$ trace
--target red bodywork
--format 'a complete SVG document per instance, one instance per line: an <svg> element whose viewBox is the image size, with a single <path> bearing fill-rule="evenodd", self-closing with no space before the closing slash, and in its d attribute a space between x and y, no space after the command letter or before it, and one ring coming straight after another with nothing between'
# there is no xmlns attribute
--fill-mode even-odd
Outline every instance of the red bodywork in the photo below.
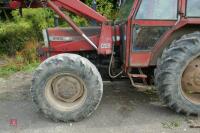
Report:
<svg viewBox="0 0 200 133"><path fill-rule="evenodd" d="M173 20L169 21L163 20L138 20L134 19L136 13L139 8L139 5L141 0L136 0L134 4L130 16L129 14L128 24L129 30L131 30L131 27L136 24L142 26L171 26L172 28L165 33L164 34L157 42L155 45L155 46L151 51L141 52L135 52L130 50L131 45L131 38L132 34L131 31L128 32L127 35L127 43L128 47L126 55L126 67L130 67L128 66L135 67L148 67L152 65L156 65L157 60L162 52L165 47L166 49L166 43L168 40L173 34L174 33L180 29L186 26L186 25L190 25L194 24L195 25L199 25L200 23L200 18L186 18L186 0L179 0L178 9L178 15L180 15L180 19L178 20Z"/></svg>
<svg viewBox="0 0 200 133"><path fill-rule="evenodd" d="M138 20L134 19L135 15L137 11L140 6L140 0L135 0L134 4L131 11L126 24L126 30L127 28L126 34L125 32L127 38L126 43L126 55L125 62L124 67L125 65L125 70L131 67L148 67L157 64L155 64L157 59L160 55L161 51L167 46L165 46L167 41L172 34L183 27L189 24L200 24L200 19L198 18L185 18L185 10L186 0L179 0L178 11L179 9L178 13L180 14L180 20L167 20L169 21L163 20ZM165 33L155 45L155 47L150 51L133 51L131 47L132 47L132 28L135 24L142 26L171 26L172 28ZM112 31L112 35L109 33L111 33L110 28L105 28L104 24L101 29L101 37L96 36L98 41L96 42L97 46L103 41L108 41L112 44L112 36L119 36L117 35L119 34L115 35L113 29ZM85 46L85 43L82 43L82 41L79 42L76 42L77 47L67 47L72 50L68 50L70 51L74 51L75 49L80 52L80 49L76 49L81 47L79 46ZM100 52L99 51L102 47L98 47L98 54L111 54L111 49L106 50L110 52L103 52L105 49ZM94 50L93 48L88 46L85 50ZM100 22L105 24L107 20L103 21ZM58 44L54 43L55 47ZM90 18L95 18L91 16L90 16ZM109 45L108 47L111 48Z"/></svg>
<svg viewBox="0 0 200 133"><path fill-rule="evenodd" d="M112 52L112 47L114 44L121 45L118 40L113 39L121 33L119 26L113 26L109 23L108 19L103 16L90 8L80 1L78 0L53 0L51 1L47 1L47 5L58 14L62 18L68 22L74 30L70 29L52 28L46 30L47 40L46 46L47 47L43 48L44 53L49 53L47 54L43 54L42 58L44 59L50 56L61 53L68 52L96 51L100 55L110 55ZM141 0L135 0L128 18L126 22L126 32L124 33L126 37L126 41L125 46L126 47L125 52L124 70L126 71L130 68L147 67L156 65L157 58L159 57L163 50L168 44L166 43L171 36L177 31L183 27L190 24L197 25L195 24L200 24L200 18L186 18L186 12L185 14L186 6L186 0L179 0L178 9L178 14L181 18L177 20L136 20L135 17L138 10L140 6ZM132 39L133 34L132 29L134 25L147 26L168 26L172 27L166 32L162 36L156 43L152 50L146 51L135 51L131 49L133 44ZM77 27L71 19L67 16L62 13L61 8L85 17L96 20L98 22L102 25L98 27L82 28ZM12 5L19 6L19 1L13 1ZM89 39L83 38L82 34L86 34ZM91 42L94 43L97 48L96 50L91 44ZM36 5L41 5L37 3L33 7ZM117 43L113 42L117 41ZM117 29L117 31L114 30Z"/></svg>

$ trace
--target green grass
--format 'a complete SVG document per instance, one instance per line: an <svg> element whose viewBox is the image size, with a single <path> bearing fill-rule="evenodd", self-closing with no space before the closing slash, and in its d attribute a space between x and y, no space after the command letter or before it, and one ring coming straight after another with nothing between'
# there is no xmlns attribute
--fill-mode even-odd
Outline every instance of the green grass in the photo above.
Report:
<svg viewBox="0 0 200 133"><path fill-rule="evenodd" d="M180 127L181 123L181 121L179 120L176 120L172 121L167 121L162 123L162 127L165 128L172 129Z"/></svg>
<svg viewBox="0 0 200 133"><path fill-rule="evenodd" d="M23 71L24 72L33 72L35 69L39 64L39 62L33 62L35 63L20 65L20 66L15 64L2 67L0 67L0 77L6 77L13 74L17 72Z"/></svg>
<svg viewBox="0 0 200 133"><path fill-rule="evenodd" d="M28 72L32 72L38 67L40 63L38 62L34 62L36 63L32 63L25 66L22 70L23 71Z"/></svg>

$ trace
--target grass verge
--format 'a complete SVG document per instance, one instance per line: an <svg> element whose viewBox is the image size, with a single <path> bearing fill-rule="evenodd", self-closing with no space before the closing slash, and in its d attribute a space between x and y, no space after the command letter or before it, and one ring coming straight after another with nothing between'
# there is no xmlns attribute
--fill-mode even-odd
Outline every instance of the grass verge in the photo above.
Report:
<svg viewBox="0 0 200 133"><path fill-rule="evenodd" d="M33 72L35 69L39 64L39 62L33 62L35 63L25 64L16 64L8 65L0 67L0 77L6 77L17 72L23 71L26 72Z"/></svg>
<svg viewBox="0 0 200 133"><path fill-rule="evenodd" d="M0 59L0 77L3 77L8 76L14 73L21 71L31 72L32 71L39 65L39 60L38 58L36 49L38 45L38 42L34 40L31 40L26 42L24 49L16 53L14 57L9 57L6 55L1 56Z"/></svg>

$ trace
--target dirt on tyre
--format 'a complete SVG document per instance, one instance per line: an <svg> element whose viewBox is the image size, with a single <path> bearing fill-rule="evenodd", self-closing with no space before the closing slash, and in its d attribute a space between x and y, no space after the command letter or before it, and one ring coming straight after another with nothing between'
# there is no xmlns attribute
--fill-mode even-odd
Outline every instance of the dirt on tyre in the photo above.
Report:
<svg viewBox="0 0 200 133"><path fill-rule="evenodd" d="M49 58L40 65L36 70L33 78L31 90L32 97L34 102L40 111L47 117L52 119L56 121L62 121L66 122L73 121L79 121L91 115L97 108L101 100L103 92L103 84L102 79L98 71L94 65L88 60L78 55L72 54L61 54Z"/></svg>
<svg viewBox="0 0 200 133"><path fill-rule="evenodd" d="M174 110L179 113L181 112L187 114L187 115L194 114L200 114L200 32L195 32L184 36L178 40L173 42L168 49L164 50L164 51L161 58L158 63L157 68L155 72L155 84L159 91L159 94L161 98L168 106Z"/></svg>

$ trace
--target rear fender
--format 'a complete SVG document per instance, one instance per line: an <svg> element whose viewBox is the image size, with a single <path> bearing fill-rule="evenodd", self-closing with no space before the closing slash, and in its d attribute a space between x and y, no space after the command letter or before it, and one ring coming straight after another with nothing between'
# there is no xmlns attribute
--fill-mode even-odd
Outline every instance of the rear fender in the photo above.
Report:
<svg viewBox="0 0 200 133"><path fill-rule="evenodd" d="M169 47L172 42L172 41L177 40L181 37L186 34L192 33L196 31L200 31L200 25L188 24L174 31L170 36L170 37L165 40L164 43L160 44L157 44L158 49L154 48L154 51L152 51L152 55L151 57L150 64L151 66L155 66L157 64L157 60L161 57L162 54L164 49L168 47Z"/></svg>

